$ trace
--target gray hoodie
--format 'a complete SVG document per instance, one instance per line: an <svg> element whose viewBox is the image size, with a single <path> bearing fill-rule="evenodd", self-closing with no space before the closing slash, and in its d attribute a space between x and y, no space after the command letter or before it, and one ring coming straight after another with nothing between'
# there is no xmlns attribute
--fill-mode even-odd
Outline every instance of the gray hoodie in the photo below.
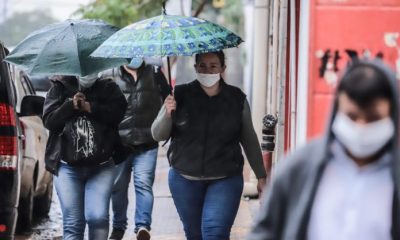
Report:
<svg viewBox="0 0 400 240"><path fill-rule="evenodd" d="M337 94L335 100L331 117L326 132L324 136L311 142L304 147L292 153L284 160L280 161L275 172L271 183L264 192L260 213L257 219L254 227L248 238L251 240L278 240L282 239L287 240L302 240L307 238L307 232L310 215L315 195L324 170L327 163L331 157L329 147L334 137L331 129L332 123L338 109L337 103L338 99ZM392 166L392 176L395 190L393 202L391 235L393 239L400 240L400 164L398 154L398 102L397 81L392 71L379 60L370 61L366 60L361 60L361 62L371 65L381 70L387 77L390 81L392 87L394 99L391 101L395 106L391 114L395 124L395 138L390 149L390 153L393 157Z"/></svg>

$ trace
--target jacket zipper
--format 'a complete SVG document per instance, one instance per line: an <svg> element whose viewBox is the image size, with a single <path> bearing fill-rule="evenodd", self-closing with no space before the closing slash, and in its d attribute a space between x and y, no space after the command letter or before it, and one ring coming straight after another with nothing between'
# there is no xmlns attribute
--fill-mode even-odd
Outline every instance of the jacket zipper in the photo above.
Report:
<svg viewBox="0 0 400 240"><path fill-rule="evenodd" d="M206 124L205 130L205 134L203 144L203 155L202 160L201 173L201 177L204 177L205 173L205 160L206 150L208 135L209 128L209 124L210 106L210 102L211 98L209 97L208 96L207 107Z"/></svg>

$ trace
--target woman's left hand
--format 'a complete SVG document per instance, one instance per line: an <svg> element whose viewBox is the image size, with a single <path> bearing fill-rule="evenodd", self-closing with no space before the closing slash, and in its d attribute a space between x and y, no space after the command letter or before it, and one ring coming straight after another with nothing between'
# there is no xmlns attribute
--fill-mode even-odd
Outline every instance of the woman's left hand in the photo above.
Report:
<svg viewBox="0 0 400 240"><path fill-rule="evenodd" d="M259 194L259 196L261 196L262 192L265 187L266 183L266 178L259 178L258 181L257 185L257 189Z"/></svg>

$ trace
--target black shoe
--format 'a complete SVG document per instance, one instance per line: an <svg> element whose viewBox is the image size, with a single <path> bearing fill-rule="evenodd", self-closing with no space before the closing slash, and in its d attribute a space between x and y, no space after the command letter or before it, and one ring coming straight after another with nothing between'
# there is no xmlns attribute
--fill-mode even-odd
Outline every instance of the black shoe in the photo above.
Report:
<svg viewBox="0 0 400 240"><path fill-rule="evenodd" d="M122 239L124 235L125 231L121 229L113 228L113 230L109 238L109 240L122 240Z"/></svg>

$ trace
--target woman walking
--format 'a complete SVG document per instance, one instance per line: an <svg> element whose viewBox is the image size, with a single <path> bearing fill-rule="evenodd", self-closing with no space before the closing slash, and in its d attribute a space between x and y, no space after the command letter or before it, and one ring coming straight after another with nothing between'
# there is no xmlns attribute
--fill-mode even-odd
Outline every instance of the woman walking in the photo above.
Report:
<svg viewBox="0 0 400 240"><path fill-rule="evenodd" d="M171 166L169 173L169 185L176 208L183 224L187 240L218 240L229 239L231 229L239 207L243 186L243 168L244 160L241 150L241 144L244 149L249 162L258 179L258 189L261 190L265 184L266 175L263 165L261 151L252 123L249 105L243 92L238 88L228 85L221 76L226 67L224 53L221 51L209 53L199 54L195 57L195 68L198 79L187 84L176 86L174 96L167 97L162 108L152 126L152 137L157 141L167 140L171 136L171 144L168 151L168 156Z"/></svg>
<svg viewBox="0 0 400 240"><path fill-rule="evenodd" d="M72 77L63 77L53 81L53 85L46 97L43 117L44 123L50 134L46 149L46 168L55 175L55 187L60 201L63 217L63 240L83 240L86 223L89 228L89 240L104 240L108 238L109 220L109 206L114 177L114 164L111 157L115 150L114 146L118 136L118 125L122 119L126 106L126 100L119 88L112 80L97 80L97 74L88 76L78 78Z"/></svg>

